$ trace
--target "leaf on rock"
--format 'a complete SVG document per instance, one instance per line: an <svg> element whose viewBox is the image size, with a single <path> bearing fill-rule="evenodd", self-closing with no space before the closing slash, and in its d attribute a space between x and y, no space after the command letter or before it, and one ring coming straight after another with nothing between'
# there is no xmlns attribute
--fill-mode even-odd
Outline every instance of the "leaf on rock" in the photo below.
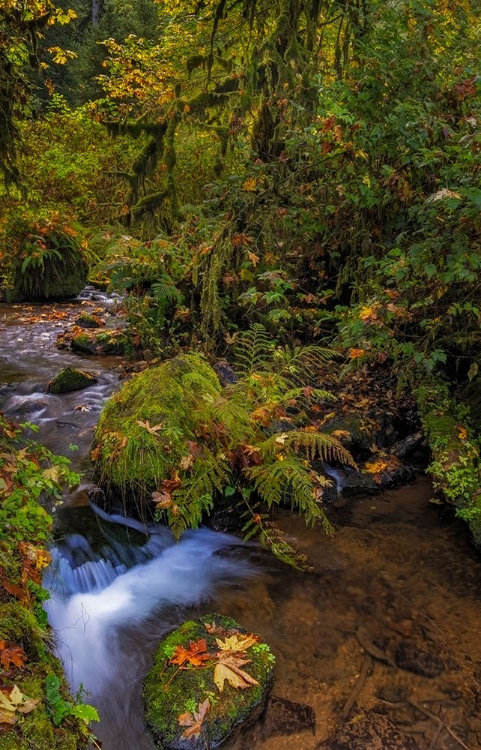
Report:
<svg viewBox="0 0 481 750"><path fill-rule="evenodd" d="M181 645L177 646L173 656L170 660L170 664L176 664L185 668L184 665L189 664L195 667L203 666L204 663L211 658L207 650L207 643L206 639L200 639L194 642L190 641L188 649Z"/></svg>
<svg viewBox="0 0 481 750"><path fill-rule="evenodd" d="M260 638L256 635L251 633L249 634L234 634L227 638L223 641L216 637L216 641L219 647L223 651L230 651L235 652L242 651L259 642Z"/></svg>
<svg viewBox="0 0 481 750"><path fill-rule="evenodd" d="M214 673L214 681L220 692L223 692L225 680L233 687L237 689L244 689L260 684L251 675L239 668L250 662L250 660L243 659L233 653L221 650L218 654L218 661L215 666Z"/></svg>
<svg viewBox="0 0 481 750"><path fill-rule="evenodd" d="M20 668L24 665L26 659L26 655L22 648L15 644L10 645L4 640L0 640L0 662L4 670L7 672L12 664Z"/></svg>
<svg viewBox="0 0 481 750"><path fill-rule="evenodd" d="M179 715L178 720L179 725L189 727L182 733L181 737L185 739L195 738L199 735L202 729L202 725L206 715L210 708L210 703L208 698L203 703L199 703L197 711L192 714L189 711Z"/></svg>
<svg viewBox="0 0 481 750"><path fill-rule="evenodd" d="M136 420L136 423L141 427L145 428L150 435L156 436L159 431L163 429L163 424L159 423L153 426L151 426L148 420L144 422L140 420Z"/></svg>

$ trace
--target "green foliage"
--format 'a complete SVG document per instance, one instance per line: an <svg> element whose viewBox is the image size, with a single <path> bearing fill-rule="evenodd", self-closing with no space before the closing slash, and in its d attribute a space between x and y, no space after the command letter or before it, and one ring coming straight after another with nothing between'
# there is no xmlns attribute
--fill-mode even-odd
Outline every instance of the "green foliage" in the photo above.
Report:
<svg viewBox="0 0 481 750"><path fill-rule="evenodd" d="M0 422L0 496L2 500L0 507L0 540L7 542L19 542L26 539L35 544L45 544L50 535L51 519L43 504L47 501L56 501L61 499L63 485L71 486L79 482L79 476L68 468L70 461L62 456L55 456L48 449L25 437L25 430L33 426L28 424L18 427L1 417Z"/></svg>
<svg viewBox="0 0 481 750"><path fill-rule="evenodd" d="M10 301L43 300L55 297L65 297L72 296L82 289L86 281L88 268L86 259L88 244L82 236L82 229L79 225L64 218L56 211L37 212L12 203L0 227L0 277L3 297Z"/></svg>
<svg viewBox="0 0 481 750"><path fill-rule="evenodd" d="M177 537L187 528L196 527L222 496L240 504L240 514L252 507L251 492L267 510L284 503L303 514L307 523L319 522L328 528L322 507L322 489L326 481L312 466L316 460L353 464L352 457L335 438L303 427L306 408L314 402L331 398L330 394L312 385L318 373L316 366L331 356L331 352L315 347L283 348L268 344L266 331L257 326L236 341L236 351L240 353L239 379L221 389L213 371L196 355L183 355L144 373L123 387L104 408L96 434L93 452L97 473L104 485L116 488L126 497L133 492L145 501L150 493L156 505L158 517L167 521ZM283 560L288 559L290 546L277 528L266 522L251 528L270 549ZM290 563L298 565L300 557L292 551Z"/></svg>
<svg viewBox="0 0 481 750"><path fill-rule="evenodd" d="M79 702L75 703L64 698L62 694L63 686L57 675L53 674L49 674L46 678L45 683L45 697L47 702L47 706L55 726L59 727L66 718L73 717L79 719L87 725L93 721L99 721L98 712L93 706ZM81 701L79 696L76 701Z"/></svg>
<svg viewBox="0 0 481 750"><path fill-rule="evenodd" d="M429 382L416 389L416 396L424 430L426 434L432 454L432 460L427 470L432 476L435 489L441 492L445 499L456 507L456 513L468 523L476 545L481 545L481 497L480 488L481 480L480 449L479 442L470 427L470 414L468 408L458 403L450 396L447 387L437 382Z"/></svg>

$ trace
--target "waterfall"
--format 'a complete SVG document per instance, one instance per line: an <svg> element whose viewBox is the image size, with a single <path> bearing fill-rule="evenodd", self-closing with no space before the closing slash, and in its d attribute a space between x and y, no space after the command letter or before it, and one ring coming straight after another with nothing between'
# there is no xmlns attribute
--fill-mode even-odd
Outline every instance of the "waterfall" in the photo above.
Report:
<svg viewBox="0 0 481 750"><path fill-rule="evenodd" d="M177 544L166 527L151 524L148 528L148 541L134 550L125 548L129 562L122 562L122 544L107 544L104 549L107 559L94 552L86 538L79 534L68 535L52 552L52 563L46 573L43 585L50 591L50 598L45 605L55 636L57 653L62 660L73 694L82 690L85 701L98 707L101 722L94 730L102 742L103 750L128 750L154 747L142 721L141 685L153 648L162 636L186 618L185 610L210 600L220 586L238 583L254 574L253 566L237 553L242 546L238 538L204 529L187 531ZM77 557L85 560L81 565L74 564ZM130 522L134 526L141 530L140 522Z"/></svg>

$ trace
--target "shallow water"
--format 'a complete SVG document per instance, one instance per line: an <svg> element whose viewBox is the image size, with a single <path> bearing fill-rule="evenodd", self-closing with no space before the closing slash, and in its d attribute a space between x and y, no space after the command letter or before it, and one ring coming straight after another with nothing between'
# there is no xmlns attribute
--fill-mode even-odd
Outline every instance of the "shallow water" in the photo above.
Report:
<svg viewBox="0 0 481 750"><path fill-rule="evenodd" d="M188 617L215 611L234 617L244 627L260 634L270 645L277 660L274 695L312 706L316 715L316 729L283 736L275 720L260 721L231 745L232 750L312 750L333 732L359 677L367 652L360 642L373 644L392 664L374 658L356 704L385 714L414 736L420 750L454 750L460 747L481 748L480 690L481 664L481 560L470 544L464 524L453 518L440 518L439 507L429 502L432 494L430 483L421 475L413 485L364 499L350 500L341 508L326 508L337 532L331 539L319 529L307 529L300 518L279 511L277 521L309 557L315 572L300 574L247 547L239 554L238 540L204 531L187 535L180 545L173 545L168 531L149 529L149 549L141 527L122 532L109 521L95 516L101 539L86 541L81 532L86 523L79 508L66 508L60 515L66 537L58 550L77 571L74 582L64 570L54 580L50 614L69 676L75 689L81 681L99 708L102 720L98 731L104 750L152 750L154 744L142 721L141 683L157 640L167 630ZM65 327L65 321L26 323L24 308L0 306L1 376L0 407L18 421L26 417L41 424L41 438L55 450L66 453L81 466L100 407L118 383L118 359L103 360L54 350L55 335ZM99 372L100 389L46 399L43 389L52 375L68 364ZM433 678L396 666L396 653L407 644L439 660L442 670ZM67 453L70 441L81 444L77 453ZM88 402L92 406L88 412L76 410L74 406ZM22 397L28 406L19 410ZM91 558L90 568L81 565Z"/></svg>

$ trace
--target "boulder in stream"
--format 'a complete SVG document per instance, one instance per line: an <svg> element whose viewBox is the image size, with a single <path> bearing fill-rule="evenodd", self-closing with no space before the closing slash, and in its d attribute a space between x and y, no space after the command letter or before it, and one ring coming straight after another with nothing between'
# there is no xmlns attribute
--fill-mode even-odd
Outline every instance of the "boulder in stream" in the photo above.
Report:
<svg viewBox="0 0 481 750"><path fill-rule="evenodd" d="M67 367L60 371L57 376L48 383L46 390L48 393L57 394L65 393L83 389L89 387L97 382L97 378L91 373L74 368Z"/></svg>
<svg viewBox="0 0 481 750"><path fill-rule="evenodd" d="M233 739L240 730L260 717L266 705L274 680L273 672L274 658L268 646L257 635L247 632L231 619L215 613L183 624L164 639L158 646L153 665L144 682L144 696L146 708L146 722L161 750L201 750L218 748L228 739Z"/></svg>

